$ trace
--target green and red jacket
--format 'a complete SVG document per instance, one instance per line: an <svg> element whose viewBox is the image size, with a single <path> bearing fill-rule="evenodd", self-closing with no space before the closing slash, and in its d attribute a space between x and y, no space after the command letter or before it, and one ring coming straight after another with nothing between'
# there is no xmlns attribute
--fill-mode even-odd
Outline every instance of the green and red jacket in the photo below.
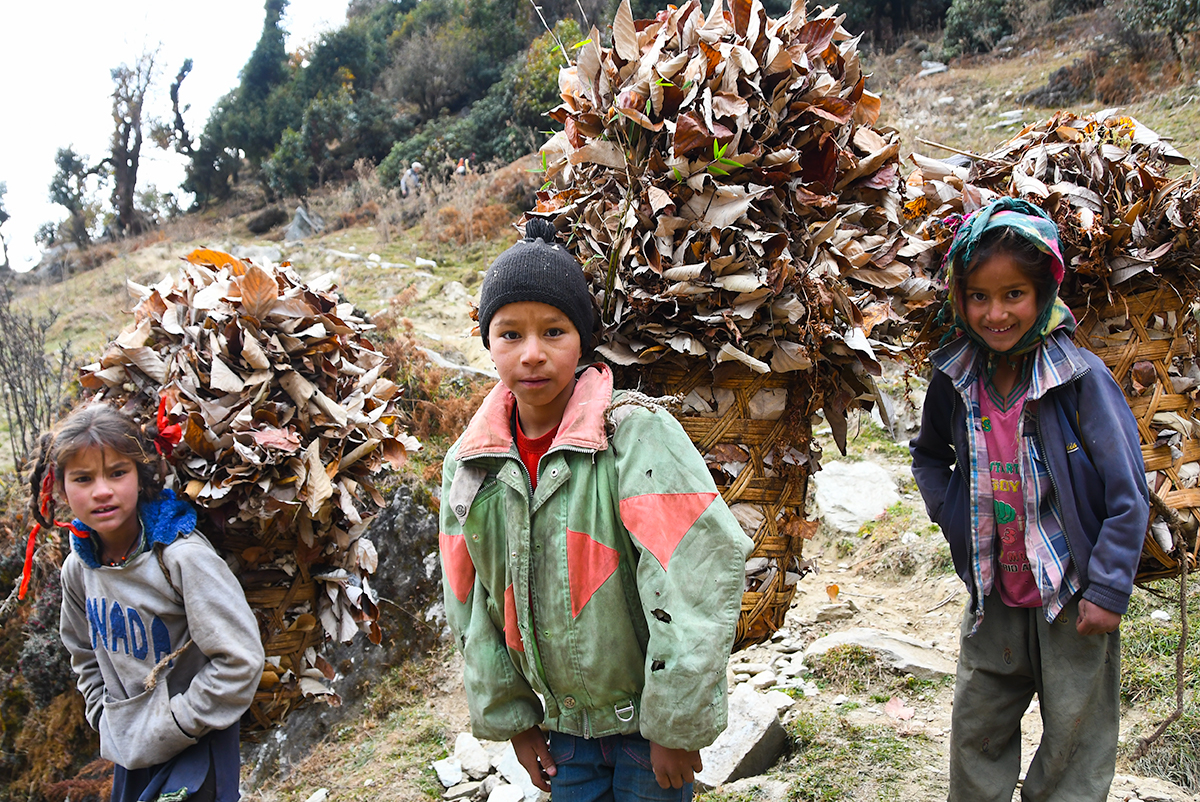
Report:
<svg viewBox="0 0 1200 802"><path fill-rule="evenodd" d="M721 499L704 461L671 414L629 402L624 393L614 393L609 368L598 364L582 370L552 446L541 461L534 492L512 436L514 395L498 383L444 460L440 544L447 617L465 659L464 676L474 734L501 741L542 722L552 730L585 737L638 733L663 746L693 750L710 744L727 725L726 670L740 608L746 559L753 545Z"/></svg>

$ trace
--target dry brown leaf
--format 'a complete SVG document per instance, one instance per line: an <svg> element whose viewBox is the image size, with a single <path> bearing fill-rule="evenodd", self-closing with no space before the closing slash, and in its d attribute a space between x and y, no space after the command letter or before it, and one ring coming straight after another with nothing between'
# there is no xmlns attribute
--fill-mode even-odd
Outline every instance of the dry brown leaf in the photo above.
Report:
<svg viewBox="0 0 1200 802"><path fill-rule="evenodd" d="M242 307L246 314L258 321L265 320L272 310L278 298L278 287L274 278L261 268L252 264L238 283L240 290Z"/></svg>

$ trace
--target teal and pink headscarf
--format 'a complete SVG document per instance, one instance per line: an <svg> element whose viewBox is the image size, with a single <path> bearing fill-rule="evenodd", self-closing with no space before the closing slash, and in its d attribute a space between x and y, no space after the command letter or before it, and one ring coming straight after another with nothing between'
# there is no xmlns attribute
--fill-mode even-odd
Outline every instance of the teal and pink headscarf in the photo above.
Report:
<svg viewBox="0 0 1200 802"><path fill-rule="evenodd" d="M956 330L960 330L988 352L992 353L983 340L966 322L961 311L961 299L955 298L955 277L971 263L977 248L987 233L1003 228L1009 228L1049 256L1048 264L1056 289L1045 301L1033 326L1012 349L996 355L1014 357L1033 351L1050 333L1063 328L1070 333L1075 330L1076 322L1070 310L1056 293L1066 273L1057 226L1045 211L1029 202L1017 198L1001 197L965 217L953 216L942 222L957 227L949 250L944 261L949 292L947 302L953 311Z"/></svg>

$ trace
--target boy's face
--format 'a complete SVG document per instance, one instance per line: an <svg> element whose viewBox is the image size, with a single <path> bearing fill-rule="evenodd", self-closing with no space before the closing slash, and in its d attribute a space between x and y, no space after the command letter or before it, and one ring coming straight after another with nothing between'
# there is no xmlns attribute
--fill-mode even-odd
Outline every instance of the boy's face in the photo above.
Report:
<svg viewBox="0 0 1200 802"><path fill-rule="evenodd" d="M504 305L494 314L489 324L490 354L503 383L516 397L523 430L527 436L537 437L558 425L574 387L574 373L582 355L579 333L565 313L553 306L535 301L524 301Z"/></svg>

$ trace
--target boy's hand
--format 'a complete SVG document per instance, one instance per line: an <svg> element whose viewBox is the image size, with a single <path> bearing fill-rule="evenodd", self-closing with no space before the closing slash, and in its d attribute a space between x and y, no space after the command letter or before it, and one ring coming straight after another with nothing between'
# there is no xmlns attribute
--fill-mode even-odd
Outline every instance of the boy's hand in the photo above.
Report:
<svg viewBox="0 0 1200 802"><path fill-rule="evenodd" d="M511 741L518 760L527 771L533 784L542 791L550 792L550 778L556 775L556 767L550 755L547 737L538 726L534 726L512 737Z"/></svg>
<svg viewBox="0 0 1200 802"><path fill-rule="evenodd" d="M1079 603L1079 615L1076 626L1078 632L1082 635L1106 634L1112 632L1118 628L1121 619L1121 615L1098 606L1083 598Z"/></svg>
<svg viewBox="0 0 1200 802"><path fill-rule="evenodd" d="M694 772L703 771L703 766L699 752L665 747L651 741L651 763L658 784L663 788L680 788L694 780Z"/></svg>

